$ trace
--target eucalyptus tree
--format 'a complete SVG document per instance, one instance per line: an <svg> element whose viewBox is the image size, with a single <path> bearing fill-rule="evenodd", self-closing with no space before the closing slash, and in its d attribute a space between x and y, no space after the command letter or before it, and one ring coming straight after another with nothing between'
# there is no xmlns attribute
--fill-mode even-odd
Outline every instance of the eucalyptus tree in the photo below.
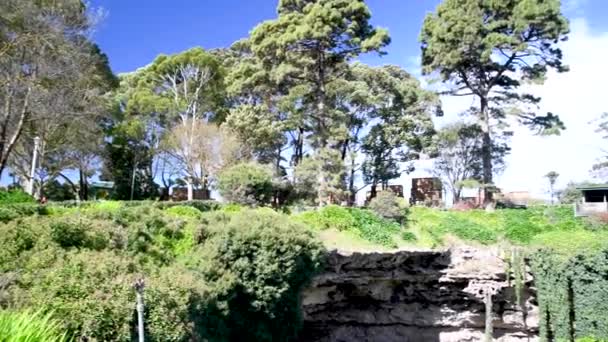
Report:
<svg viewBox="0 0 608 342"><path fill-rule="evenodd" d="M299 99L297 105L303 115L302 122L311 129L310 140L311 145L325 156L332 154L331 149L335 149L336 142L333 136L340 115L329 103L328 89L332 83L342 78L348 69L348 62L363 53L379 51L391 41L386 30L373 27L369 22L371 14L363 0L280 0L278 8L278 18L264 22L256 27L251 34L251 50L260 60L262 65L270 71L270 78L280 83L290 79L298 85L290 89L290 95ZM323 191L332 176L320 169L318 173L319 190L318 202L321 206L328 201Z"/></svg>
<svg viewBox="0 0 608 342"><path fill-rule="evenodd" d="M87 7L79 0L44 1L22 0L8 0L0 2L0 101L2 110L0 114L0 173L6 167L10 157L20 143L26 144L33 137L29 133L51 135L52 131L62 130L66 122L75 122L74 117L85 117L96 110L88 107L89 102L96 103L111 77L105 56L89 41L90 19ZM63 123L56 123L57 118L63 119ZM44 140L43 144L49 145L50 141Z"/></svg>
<svg viewBox="0 0 608 342"><path fill-rule="evenodd" d="M177 127L181 127L180 134L186 134L183 147L186 154L194 153L197 138L196 134L197 126L202 122L211 122L221 115L224 103L223 69L215 56L201 48L193 48L174 55L160 55L149 65L135 72L125 84L124 92L120 98L120 107L126 121L138 121L145 126L149 136L148 144L153 156L158 157L161 151L160 146L164 136ZM188 187L188 194L192 196L194 184L202 185L206 184L202 179L198 179L195 174L188 173L193 169L184 167L183 175ZM167 159L155 158L156 162L166 163Z"/></svg>
<svg viewBox="0 0 608 342"><path fill-rule="evenodd" d="M540 98L521 90L521 86L527 82L542 83L549 69L554 69L561 73L568 68L562 64L562 53L557 43L565 39L568 32L568 20L560 13L560 0L443 0L434 12L426 16L420 36L423 72L427 74L435 74L450 85L447 93L456 96L474 96L478 106L473 114L482 130L483 146L482 158L483 182L486 186L486 200L492 200L492 195L489 186L493 184L492 147L492 134L509 123L510 118L535 130L539 134L557 133L564 127L558 116L551 113L541 116L536 115Z"/></svg>
<svg viewBox="0 0 608 342"><path fill-rule="evenodd" d="M194 122L188 122L184 125L178 125L171 129L163 138L163 149L170 155L189 178L186 181L188 185L188 199L193 200L193 185L208 189L211 182L216 179L221 170L239 161L245 161L249 154L242 146L232 131L225 126L220 126L200 120L190 119Z"/></svg>

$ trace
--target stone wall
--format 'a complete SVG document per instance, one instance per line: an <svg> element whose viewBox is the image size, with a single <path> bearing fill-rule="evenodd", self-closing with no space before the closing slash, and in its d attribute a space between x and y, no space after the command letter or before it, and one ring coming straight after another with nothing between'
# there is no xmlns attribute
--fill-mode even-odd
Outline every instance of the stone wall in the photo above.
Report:
<svg viewBox="0 0 608 342"><path fill-rule="evenodd" d="M485 292L492 293L494 341L538 341L538 314L533 289L527 280L522 293L525 308L520 310L516 304L515 290L505 274L506 266L496 250L484 250L464 247L447 251L405 251L390 253L349 254L335 251L330 253L325 271L314 279L313 283L303 294L304 329L301 335L301 341L375 341L390 342L427 341L432 342L483 341L486 317Z"/></svg>

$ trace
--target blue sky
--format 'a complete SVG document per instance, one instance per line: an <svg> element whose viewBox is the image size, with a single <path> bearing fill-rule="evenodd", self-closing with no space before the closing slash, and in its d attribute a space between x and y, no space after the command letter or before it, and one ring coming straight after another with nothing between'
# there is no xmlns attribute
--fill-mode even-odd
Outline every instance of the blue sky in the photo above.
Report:
<svg viewBox="0 0 608 342"><path fill-rule="evenodd" d="M569 181L590 180L589 169L602 153L604 143L594 132L589 122L608 110L604 81L608 78L608 65L605 61L608 55L608 0L563 0L564 13L572 20L572 31L569 41L563 44L564 58L571 68L571 72L559 75L551 75L544 86L529 89L544 98L540 111L551 111L561 116L568 128L560 137L538 138L523 129L515 129L512 155L508 160L507 170L498 179L498 185L509 191L529 190L536 196L546 196L546 183L542 176L553 169L561 174L558 185L563 186ZM107 13L95 32L94 38L109 57L113 70L118 73L132 71L149 63L160 53L176 53L195 46L207 48L226 47L236 40L247 36L249 31L260 21L275 18L276 0L92 0L93 6L102 8ZM435 8L440 0L368 0L373 24L388 28L393 41L387 50L388 55L382 57L372 56L363 57L362 61L375 65L384 64L399 64L416 75L419 66L416 61L419 54L418 35L424 16ZM443 121L456 119L458 113L470 105L472 100L464 98L442 98L446 115ZM430 164L421 161L417 172L423 173ZM407 185L407 179L399 180Z"/></svg>
<svg viewBox="0 0 608 342"><path fill-rule="evenodd" d="M150 62L160 53L175 53L197 45L206 48L226 47L240 38L246 37L251 29L258 23L276 17L277 0L93 0L92 4L105 10L106 16L99 26L95 35L96 40L104 51L109 55L114 72L129 72ZM372 64L382 64L386 63L410 66L412 59L419 54L418 35L425 14L433 10L440 1L434 0L367 0L372 13L372 23L389 29L393 42L388 49L389 54L381 58L371 57L363 59ZM587 14L588 24L596 30L608 26L605 17L608 13L608 2L604 0L565 0L564 5L571 16Z"/></svg>
<svg viewBox="0 0 608 342"><path fill-rule="evenodd" d="M247 36L249 32L258 23L276 17L276 5L278 1L270 0L221 0L212 1L180 0L176 1L106 0L94 0L92 5L103 8L107 12L106 17L98 27L95 38L103 50L109 55L114 72L124 72L131 71L150 62L160 53L175 53L197 45L206 48L226 47L236 40ZM381 58L369 56L363 59L367 62L377 64L391 63L404 65L419 53L417 38L424 15L435 7L437 1L409 0L369 0L368 4L372 11L372 23L389 29L393 42L388 50L389 54Z"/></svg>

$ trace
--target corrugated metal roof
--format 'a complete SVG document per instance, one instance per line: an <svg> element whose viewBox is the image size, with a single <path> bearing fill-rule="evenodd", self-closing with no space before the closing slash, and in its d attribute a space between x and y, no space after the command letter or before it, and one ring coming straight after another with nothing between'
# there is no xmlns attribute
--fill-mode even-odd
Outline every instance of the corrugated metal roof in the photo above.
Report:
<svg viewBox="0 0 608 342"><path fill-rule="evenodd" d="M608 184L598 184L596 185L590 185L581 187L577 187L576 189L584 191L585 190L608 190Z"/></svg>

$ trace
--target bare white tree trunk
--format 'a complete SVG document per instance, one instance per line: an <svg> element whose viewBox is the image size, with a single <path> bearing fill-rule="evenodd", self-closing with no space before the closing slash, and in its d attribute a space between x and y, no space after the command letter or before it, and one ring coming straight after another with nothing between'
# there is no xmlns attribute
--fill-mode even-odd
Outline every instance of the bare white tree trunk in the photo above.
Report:
<svg viewBox="0 0 608 342"><path fill-rule="evenodd" d="M193 186L192 179L188 178L187 183L187 197L188 201L192 201L193 199Z"/></svg>

